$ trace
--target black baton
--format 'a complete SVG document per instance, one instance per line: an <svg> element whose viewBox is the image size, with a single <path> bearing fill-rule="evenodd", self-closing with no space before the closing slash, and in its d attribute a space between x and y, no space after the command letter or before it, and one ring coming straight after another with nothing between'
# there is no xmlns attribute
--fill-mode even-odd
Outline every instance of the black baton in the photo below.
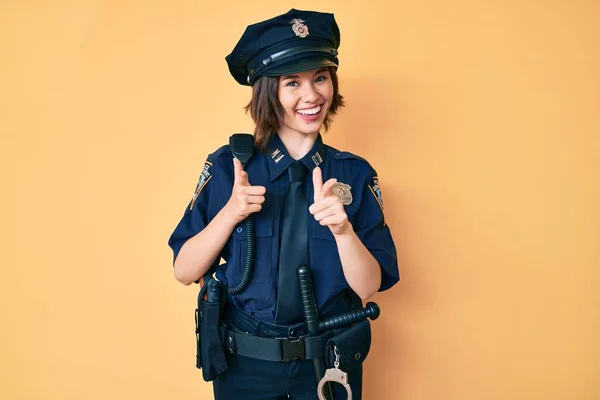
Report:
<svg viewBox="0 0 600 400"><path fill-rule="evenodd" d="M297 274L304 318L306 328L311 335L319 335L319 321L311 274L309 267L305 265L301 265L297 270ZM322 379L325 373L325 365L324 358L320 358L318 359L313 359L313 365L315 372L317 383ZM325 396L327 400L333 400L333 395L329 383L326 383L324 390Z"/></svg>
<svg viewBox="0 0 600 400"><path fill-rule="evenodd" d="M319 331L321 331L349 326L356 322L359 322L368 318L374 320L378 318L380 314L380 308L375 302L368 302L365 308L358 310L352 310L336 316L331 317L323 321L319 322Z"/></svg>

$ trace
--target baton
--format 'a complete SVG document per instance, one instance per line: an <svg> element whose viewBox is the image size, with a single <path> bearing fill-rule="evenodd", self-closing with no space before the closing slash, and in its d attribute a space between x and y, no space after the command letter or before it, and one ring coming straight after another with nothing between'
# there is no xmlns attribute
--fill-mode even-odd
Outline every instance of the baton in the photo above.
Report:
<svg viewBox="0 0 600 400"><path fill-rule="evenodd" d="M306 328L311 335L319 335L319 321L311 274L309 267L305 265L298 266L297 273L302 307ZM325 363L323 358L313 359L313 365L315 372L317 383L322 379L325 373ZM327 400L333 400L333 394L331 390L331 387L328 382L325 387L325 396Z"/></svg>
<svg viewBox="0 0 600 400"><path fill-rule="evenodd" d="M328 318L318 323L319 332L321 331L349 326L356 322L359 322L368 318L374 320L378 318L380 314L380 308L375 302L368 302L365 308L358 310L352 310L342 314Z"/></svg>

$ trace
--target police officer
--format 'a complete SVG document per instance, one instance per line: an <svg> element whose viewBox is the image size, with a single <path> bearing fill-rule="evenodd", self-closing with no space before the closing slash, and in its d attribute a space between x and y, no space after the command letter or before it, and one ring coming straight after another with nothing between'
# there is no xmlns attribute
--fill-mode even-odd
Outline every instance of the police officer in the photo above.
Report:
<svg viewBox="0 0 600 400"><path fill-rule="evenodd" d="M383 202L376 172L366 160L348 152L339 151L323 143L320 131L328 128L332 117L344 104L338 90L337 71L340 33L333 14L292 9L285 14L248 26L232 52L226 58L231 74L239 84L252 86L252 97L247 109L255 123L254 137L257 151L245 167L233 156L229 146L223 146L208 156L192 198L169 241L174 254L174 273L177 280L187 285L214 271L218 280L228 287L240 281L247 250L246 219L251 214L255 221L254 268L249 286L239 294L228 295L223 318L229 330L249 338L289 338L291 342L306 335L294 272L299 264L308 264L312 273L317 308L321 319L361 306L361 300L393 286L399 279L395 247L383 214ZM237 336L239 343L227 353L228 370L214 381L215 399L316 399L317 382L311 361L303 356L308 350L278 359L268 356L271 341L266 340L264 350L247 349ZM362 370L361 365L348 373L354 399L360 399ZM335 398L347 398L342 389ZM226 263L218 266L221 257Z"/></svg>

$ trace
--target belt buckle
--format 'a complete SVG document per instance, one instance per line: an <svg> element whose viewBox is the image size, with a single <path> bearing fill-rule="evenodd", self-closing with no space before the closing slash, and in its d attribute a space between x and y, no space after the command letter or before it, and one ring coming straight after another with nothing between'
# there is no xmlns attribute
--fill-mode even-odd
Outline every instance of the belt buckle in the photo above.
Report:
<svg viewBox="0 0 600 400"><path fill-rule="evenodd" d="M281 339L282 361L305 360L305 341L304 343L305 335L297 338L285 338Z"/></svg>

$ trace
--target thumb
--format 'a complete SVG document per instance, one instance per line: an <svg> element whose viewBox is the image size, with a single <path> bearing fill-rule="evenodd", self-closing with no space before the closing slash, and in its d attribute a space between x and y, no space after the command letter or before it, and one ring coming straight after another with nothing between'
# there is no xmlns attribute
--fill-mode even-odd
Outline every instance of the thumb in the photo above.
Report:
<svg viewBox="0 0 600 400"><path fill-rule="evenodd" d="M242 171L243 173L243 168L241 163L237 158L233 158L234 170L234 185L238 185L242 183L243 183L243 176Z"/></svg>
<svg viewBox="0 0 600 400"><path fill-rule="evenodd" d="M337 179L335 178L331 178L323 184L322 189L322 196L323 198L331 194L334 194L333 189L333 187L337 181Z"/></svg>
<svg viewBox="0 0 600 400"><path fill-rule="evenodd" d="M317 167L313 169L313 178L314 198L314 202L320 201L321 197L321 192L323 184L322 175L320 167Z"/></svg>

